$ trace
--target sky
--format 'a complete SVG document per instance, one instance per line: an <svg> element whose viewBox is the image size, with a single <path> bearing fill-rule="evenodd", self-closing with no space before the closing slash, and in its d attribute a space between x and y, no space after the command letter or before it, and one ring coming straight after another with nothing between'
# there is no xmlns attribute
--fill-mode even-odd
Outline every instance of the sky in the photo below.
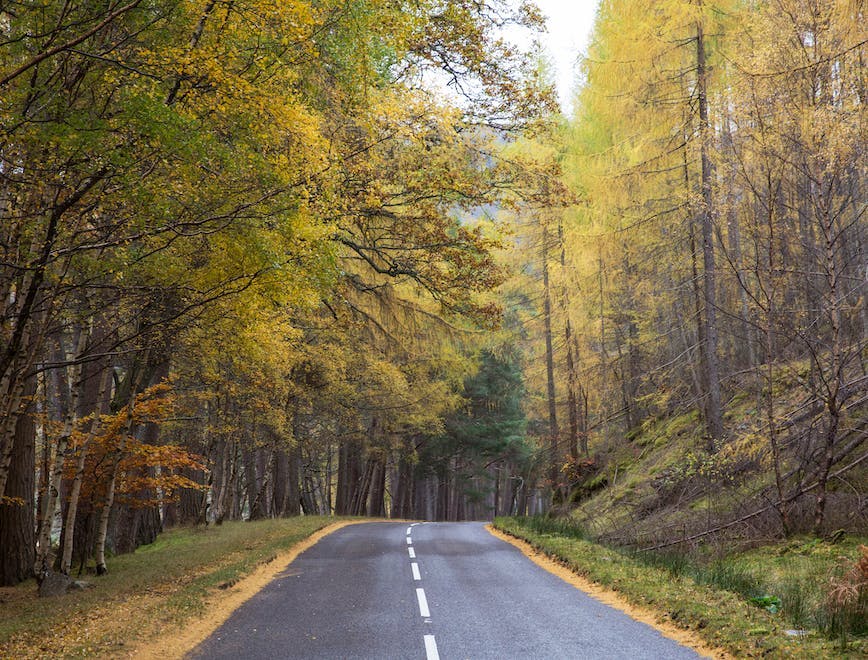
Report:
<svg viewBox="0 0 868 660"><path fill-rule="evenodd" d="M546 47L556 69L556 80L559 98L563 112L569 112L572 94L576 78L578 56L585 52L593 25L599 0L535 0L535 3L548 18L548 31L539 36L541 43Z"/></svg>

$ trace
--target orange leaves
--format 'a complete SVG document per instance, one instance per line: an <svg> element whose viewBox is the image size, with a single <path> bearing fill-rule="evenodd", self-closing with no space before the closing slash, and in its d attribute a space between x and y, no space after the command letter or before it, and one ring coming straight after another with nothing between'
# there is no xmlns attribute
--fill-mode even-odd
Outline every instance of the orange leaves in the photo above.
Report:
<svg viewBox="0 0 868 660"><path fill-rule="evenodd" d="M117 452L121 452L116 490L118 499L143 505L152 503L158 494L163 501L174 498L179 488L202 489L200 485L178 473L183 470L205 471L200 457L175 444L152 444L141 439L152 435L145 432L147 425L164 423L176 415L177 397L173 394L171 384L163 382L146 389L134 402L132 410L128 404L112 414L88 417L80 420L69 441L75 458L84 450L86 455L81 497L98 506L105 494L111 474L111 467ZM77 460L67 460L65 479L73 478Z"/></svg>
<svg viewBox="0 0 868 660"><path fill-rule="evenodd" d="M178 489L185 488L206 491L206 487L179 473L183 470L205 471L205 467L200 461L200 457L176 445L151 445L133 440L127 447L127 454L122 460L119 467L122 477L118 483L118 494L117 501L124 501L143 506L176 498Z"/></svg>

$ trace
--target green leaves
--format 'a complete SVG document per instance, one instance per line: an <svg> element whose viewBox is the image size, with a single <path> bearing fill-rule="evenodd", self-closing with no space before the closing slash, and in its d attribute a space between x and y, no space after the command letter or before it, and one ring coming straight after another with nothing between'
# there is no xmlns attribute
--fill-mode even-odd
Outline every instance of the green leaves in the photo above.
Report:
<svg viewBox="0 0 868 660"><path fill-rule="evenodd" d="M749 599L750 603L767 611L772 614L776 614L780 611L782 604L781 599L775 596L767 595L762 595L764 596L754 597Z"/></svg>

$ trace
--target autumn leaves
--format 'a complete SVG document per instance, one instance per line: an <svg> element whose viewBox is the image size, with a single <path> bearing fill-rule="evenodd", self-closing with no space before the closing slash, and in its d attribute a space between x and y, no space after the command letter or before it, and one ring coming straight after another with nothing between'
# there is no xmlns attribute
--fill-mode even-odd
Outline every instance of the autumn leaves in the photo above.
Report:
<svg viewBox="0 0 868 660"><path fill-rule="evenodd" d="M609 0L603 1L575 103L575 118L554 141L567 183L579 202L547 221L549 258L558 346L560 413L590 410L591 443L603 448L639 438L650 423L696 409L701 413L702 451L728 479L733 466L761 456L762 485L749 495L774 504L782 532L791 531L790 503L816 487L809 526L818 531L826 525L826 487L832 465L846 466L865 435L864 423L840 423L864 415L866 324L864 276L866 236L864 217L864 33L860 3L789 0L757 3L681 0L652 3ZM571 381L590 397L565 406ZM752 414L733 403L746 398L755 405ZM543 378L538 374L535 389L543 391ZM705 487L721 487L723 478Z"/></svg>
<svg viewBox="0 0 868 660"><path fill-rule="evenodd" d="M433 429L441 412L453 405L466 358L443 345L456 324L493 322L497 309L479 296L503 278L490 253L498 241L496 227L458 221L461 212L496 202L506 177L490 167L483 152L490 139L478 127L495 107L501 129L527 124L548 95L521 76L519 54L507 52L494 36L497 21L536 23L536 18L495 2L497 20L477 3L301 2L152 1L123 3L53 2L0 9L0 494L10 478L40 465L39 541L26 541L3 580L11 583L26 576L38 545L40 566L49 562L49 529L57 506L78 522L64 525L63 571L94 553L103 536L142 538L140 526L160 525L153 515L110 516L113 485L123 483L136 500L113 504L141 509L170 500L167 477L189 478L213 489L212 505L224 515L279 515L305 507L329 508L332 476L299 475L301 460L322 460L350 437L363 444L369 428L383 429L371 442L387 452L402 425ZM171 375L174 423L142 445L148 424L134 410L146 403L144 395ZM444 70L474 92L457 108L428 89L425 71ZM182 511L162 511L172 519L203 519L206 500L193 491ZM187 459L170 466L166 456L185 456L187 449L201 456L206 472ZM108 441L107 428L126 411L127 428ZM73 489L90 504L68 511ZM90 469L100 456L112 475ZM108 520L133 520L125 530ZM38 430L24 424L36 415Z"/></svg>

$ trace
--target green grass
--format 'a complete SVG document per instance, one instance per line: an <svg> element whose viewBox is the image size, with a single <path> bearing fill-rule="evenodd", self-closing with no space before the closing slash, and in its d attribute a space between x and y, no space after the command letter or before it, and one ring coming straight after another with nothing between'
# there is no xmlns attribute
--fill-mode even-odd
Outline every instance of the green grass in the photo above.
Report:
<svg viewBox="0 0 868 660"><path fill-rule="evenodd" d="M219 586L232 584L335 519L323 517L301 517L288 519L225 523L218 527L174 529L160 535L153 544L139 548L135 553L109 558L109 573L103 576L88 575L77 578L90 582L94 587L53 598L39 599L36 595L36 582L31 580L15 587L0 590L0 657L52 656L79 657L116 655L155 626L178 625L205 610L205 599ZM124 620L113 612L132 608L135 615ZM143 610L136 607L138 600L144 601Z"/></svg>
<svg viewBox="0 0 868 660"><path fill-rule="evenodd" d="M650 607L681 627L693 630L711 645L720 647L739 657L820 658L845 657L863 657L866 649L865 639L848 636L835 635L831 621L824 622L819 610L829 574L837 563L838 554L853 557L858 553L858 539L835 545L814 544L808 553L782 547L753 551L705 565L682 555L638 554L603 546L593 542L582 528L568 521L539 518L497 518L495 526L512 535L522 538L583 576L614 590L636 605ZM750 597L768 605L780 600L780 611L776 614L750 602ZM784 630L808 628L808 634L801 637L788 636ZM808 541L795 541L792 548L802 548Z"/></svg>
<svg viewBox="0 0 868 660"><path fill-rule="evenodd" d="M854 560L864 539L847 539L833 544L817 539L802 538L767 546L707 563L678 555L656 555L649 553L639 556L640 560L651 565L661 566L674 574L687 577L700 584L705 584L741 595L746 601L770 608L794 628L815 630L833 639L844 640L850 637L864 637L868 631L868 625L862 618L838 616L830 611L826 602L832 577L841 573L842 559Z"/></svg>
<svg viewBox="0 0 868 660"><path fill-rule="evenodd" d="M843 640L851 636L864 637L868 634L868 622L862 617L851 617L830 612L826 602L831 577L841 576L843 561L851 561L859 555L859 546L866 543L866 539L847 537L835 543L829 543L817 538L799 537L781 543L752 550L727 559L726 563L750 577L764 593L776 595L781 599L781 614L796 627L816 629L831 637Z"/></svg>

